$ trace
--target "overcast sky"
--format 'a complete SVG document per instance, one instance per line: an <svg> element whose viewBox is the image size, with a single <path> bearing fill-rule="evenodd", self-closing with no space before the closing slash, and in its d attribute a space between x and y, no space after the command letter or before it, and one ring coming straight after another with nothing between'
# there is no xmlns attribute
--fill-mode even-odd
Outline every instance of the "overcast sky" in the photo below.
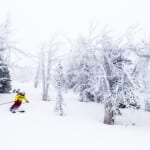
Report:
<svg viewBox="0 0 150 150"><path fill-rule="evenodd" d="M92 21L100 27L100 28L106 25L110 28L116 32L121 32L126 30L128 26L133 25L138 25L146 31L150 32L150 17L149 19L150 11L150 4L149 0L0 0L0 22L2 22L9 14L11 22L17 41L22 47L26 48L30 45L33 49L37 47L38 43L45 39L47 40L49 38L50 34L54 32L61 33L69 37L74 36L81 32L83 33L88 31L89 25Z"/></svg>

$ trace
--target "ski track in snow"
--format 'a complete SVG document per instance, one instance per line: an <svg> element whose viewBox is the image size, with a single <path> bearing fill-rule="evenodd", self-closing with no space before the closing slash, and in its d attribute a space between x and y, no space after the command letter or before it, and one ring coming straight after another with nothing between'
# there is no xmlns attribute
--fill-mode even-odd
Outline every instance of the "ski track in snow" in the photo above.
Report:
<svg viewBox="0 0 150 150"><path fill-rule="evenodd" d="M50 97L51 101L45 102L40 100L41 94L40 88L36 89L32 88L33 85L30 83L25 83L18 86L16 82L15 85L20 87L22 85L21 89L24 89L30 102L29 104L24 104L21 109L25 109L27 111L24 113L19 113L13 114L9 112L9 108L12 104L8 104L0 106L0 149L3 150L70 150L121 150L139 150L143 149L145 150L149 150L150 145L149 141L150 121L150 113L143 112L142 110L131 110L129 111L123 110L123 116L117 118L118 125L112 126L102 124L104 114L102 105L93 102L85 103L78 101L78 96L71 92L66 93L64 97L66 105L65 110L65 116L60 116L54 113L55 99L55 93L52 88ZM4 94L0 96L1 102L11 101L16 94ZM135 126L131 125L135 122Z"/></svg>

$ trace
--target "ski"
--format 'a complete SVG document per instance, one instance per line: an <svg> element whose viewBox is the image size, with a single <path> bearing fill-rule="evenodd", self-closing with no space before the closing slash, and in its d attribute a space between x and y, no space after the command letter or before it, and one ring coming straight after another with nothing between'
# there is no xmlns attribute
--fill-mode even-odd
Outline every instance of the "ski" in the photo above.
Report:
<svg viewBox="0 0 150 150"><path fill-rule="evenodd" d="M26 111L24 110L21 110L17 111L9 111L12 113L21 112L19 113L24 113Z"/></svg>
<svg viewBox="0 0 150 150"><path fill-rule="evenodd" d="M26 111L24 110L20 110L17 112L23 113Z"/></svg>

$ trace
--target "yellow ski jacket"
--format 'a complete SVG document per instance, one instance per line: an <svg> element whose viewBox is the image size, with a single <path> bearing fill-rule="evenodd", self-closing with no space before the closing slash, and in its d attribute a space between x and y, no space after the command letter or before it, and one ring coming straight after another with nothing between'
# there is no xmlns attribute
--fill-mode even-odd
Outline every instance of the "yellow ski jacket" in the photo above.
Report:
<svg viewBox="0 0 150 150"><path fill-rule="evenodd" d="M25 96L18 94L15 96L15 101L25 102L23 101L28 102L29 102Z"/></svg>

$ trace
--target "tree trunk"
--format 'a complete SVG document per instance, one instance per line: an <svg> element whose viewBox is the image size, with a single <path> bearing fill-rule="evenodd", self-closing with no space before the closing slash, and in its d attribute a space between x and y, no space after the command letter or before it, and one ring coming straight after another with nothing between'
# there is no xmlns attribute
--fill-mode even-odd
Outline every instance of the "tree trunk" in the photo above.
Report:
<svg viewBox="0 0 150 150"><path fill-rule="evenodd" d="M150 101L149 100L145 100L145 111L146 111L150 112Z"/></svg>
<svg viewBox="0 0 150 150"><path fill-rule="evenodd" d="M45 61L45 55L43 49L42 50L41 54L42 60L41 64L42 62L42 69L41 67L42 73L42 81L43 87L42 100L47 100L47 96L46 83L46 77L45 68L46 70Z"/></svg>
<svg viewBox="0 0 150 150"><path fill-rule="evenodd" d="M113 125L114 125L114 113L112 109L112 105L111 101L109 101L105 103L105 107L104 108L105 112L104 119L104 124Z"/></svg>
<svg viewBox="0 0 150 150"><path fill-rule="evenodd" d="M35 79L34 87L37 88L39 83L39 79L40 69L40 64L39 62L38 66Z"/></svg>
<svg viewBox="0 0 150 150"><path fill-rule="evenodd" d="M113 96L112 98L113 83L111 78L110 77L112 76L111 72L111 68L109 64L108 58L106 57L104 57L104 65L105 63L104 68L105 68L106 76L108 84L109 88L108 86L109 92L111 93L111 97L110 95L106 101L105 100L104 107L105 112L104 117L104 124L113 125L114 123L114 112L112 108L113 108L112 100Z"/></svg>

